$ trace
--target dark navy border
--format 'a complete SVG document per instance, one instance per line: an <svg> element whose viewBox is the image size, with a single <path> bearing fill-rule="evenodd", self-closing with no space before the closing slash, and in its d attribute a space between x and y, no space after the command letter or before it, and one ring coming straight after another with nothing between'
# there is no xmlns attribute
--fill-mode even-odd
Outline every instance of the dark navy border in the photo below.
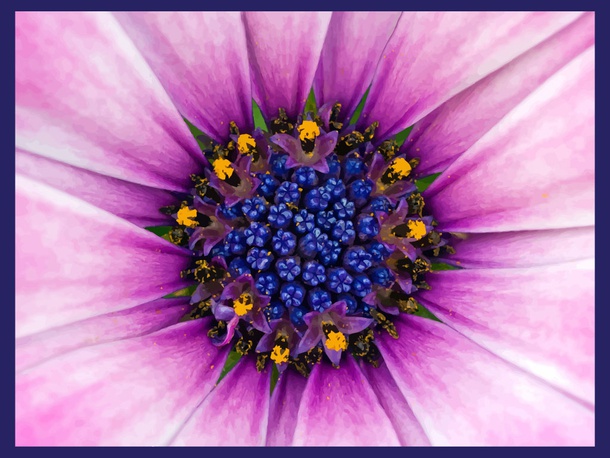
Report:
<svg viewBox="0 0 610 458"><path fill-rule="evenodd" d="M161 0L64 0L52 2L45 0L10 1L0 2L0 51L2 55L2 99L0 173L0 195L2 199L2 214L5 219L0 225L2 248L0 255L0 285L4 298L0 323L0 354L2 358L0 435L3 452L13 455L85 453L89 456L104 456L108 453L131 454L133 449L57 448L14 448L14 303L15 291L14 252L15 248L14 155L14 50L15 39L14 12L33 10L43 11L64 10L290 10L480 10L583 10L596 12L596 185L596 230L597 234L596 255L596 331L596 448L533 448L529 447L481 449L475 448L461 448L448 451L438 448L398 449L384 448L378 451L367 448L331 449L322 447L311 449L216 448L172 450L149 448L142 452L150 456L160 456L169 453L195 456L239 453L245 456L277 454L295 456L308 456L328 452L333 456L347 454L369 456L376 453L398 456L416 455L465 454L490 454L514 458L514 454L550 455L554 457L575 455L588 456L593 453L607 455L610 451L608 444L610 435L609 406L610 392L608 343L610 316L610 300L606 286L610 277L610 268L606 236L609 229L608 177L603 173L610 170L610 151L608 136L610 125L609 112L609 39L608 1L527 0L497 1L472 0L459 2L447 0L424 0L418 1L378 0L366 2L362 0L342 0L332 2L317 0L272 2L268 1L174 0L170 2ZM579 297L573 297L574 314L579 312ZM460 420L455 418L455 427L460 428ZM375 431L362 431L364 435Z"/></svg>

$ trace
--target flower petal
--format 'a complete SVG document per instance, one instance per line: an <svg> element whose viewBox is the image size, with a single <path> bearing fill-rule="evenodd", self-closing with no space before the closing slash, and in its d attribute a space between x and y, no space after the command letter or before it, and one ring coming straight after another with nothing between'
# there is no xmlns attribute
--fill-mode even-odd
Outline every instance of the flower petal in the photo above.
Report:
<svg viewBox="0 0 610 458"><path fill-rule="evenodd" d="M174 439L172 445L260 446L265 445L265 441L268 418L270 380L271 368L265 369L262 374L257 371L253 358L245 357L236 365L206 398Z"/></svg>
<svg viewBox="0 0 610 458"><path fill-rule="evenodd" d="M290 446L292 442L297 421L300 402L307 382L306 378L296 372L295 370L290 369L283 372L278 379L270 400L269 417L267 432L266 446Z"/></svg>
<svg viewBox="0 0 610 458"><path fill-rule="evenodd" d="M146 335L176 323L189 311L188 298L177 298L175 299L160 299L125 310L97 316L28 336L16 340L16 371L19 372L36 365L44 361L70 351L85 347L128 338Z"/></svg>
<svg viewBox="0 0 610 458"><path fill-rule="evenodd" d="M309 377L301 400L295 432L293 445L312 445L316 446L341 445L350 446L401 445L391 422L360 369L351 357L347 357L338 370L326 363L315 365Z"/></svg>
<svg viewBox="0 0 610 458"><path fill-rule="evenodd" d="M239 12L167 12L153 13L147 12L115 13L118 20L136 45L167 91L181 114L216 141L226 141L229 137L229 122L234 120L241 131L251 131L253 127L249 67L244 28Z"/></svg>
<svg viewBox="0 0 610 458"><path fill-rule="evenodd" d="M16 18L16 146L88 170L144 185L182 191L190 187L190 173L199 172L202 162L202 155L196 142L160 84L131 41L111 15L104 13L17 13Z"/></svg>
<svg viewBox="0 0 610 458"><path fill-rule="evenodd" d="M397 12L340 12L333 12L324 44L314 82L314 89L318 106L338 102L342 104L340 115L342 121L350 118L371 82L378 62L381 57L382 52L395 27L401 13Z"/></svg>
<svg viewBox="0 0 610 458"><path fill-rule="evenodd" d="M371 86L368 98L358 123L362 128L374 121L381 123L375 137L382 139L397 133L416 122L446 100L539 43L576 18L579 13L501 12L404 12L399 20L397 26L384 51Z"/></svg>
<svg viewBox="0 0 610 458"><path fill-rule="evenodd" d="M439 224L439 229L447 231L472 232L506 231L591 226L594 222L594 50L591 47L550 78L490 130L439 177L425 193L426 200Z"/></svg>
<svg viewBox="0 0 610 458"><path fill-rule="evenodd" d="M543 82L586 49L594 44L594 13L586 13L575 21L547 39L441 105L424 118L416 123L404 146L410 157L420 157L421 161L416 170L419 175L423 176L445 170L450 164L488 131L505 115Z"/></svg>
<svg viewBox="0 0 610 458"><path fill-rule="evenodd" d="M303 110L311 87L331 16L331 12L301 12L291 13L269 12L245 12L243 14L247 37L254 98L267 120L278 116L278 108L284 108L289 117L293 119Z"/></svg>
<svg viewBox="0 0 610 458"><path fill-rule="evenodd" d="M430 441L396 384L388 370L386 365L382 363L377 369L370 364L362 363L361 368L381 404L392 423L402 445L410 445L415 446L430 445Z"/></svg>
<svg viewBox="0 0 610 458"><path fill-rule="evenodd" d="M444 271L426 276L432 290L419 292L418 298L442 321L495 354L577 397L589 403L594 404L594 271L592 262L579 262L523 269L488 269Z"/></svg>
<svg viewBox="0 0 610 458"><path fill-rule="evenodd" d="M450 244L455 248L456 253L447 257L444 261L466 268L501 268L532 267L579 260L594 257L595 239L595 227L579 227L566 229L474 234L462 234L460 238Z"/></svg>
<svg viewBox="0 0 610 458"><path fill-rule="evenodd" d="M93 316L132 307L157 298L187 285L179 273L189 265L189 252L96 207L47 186L18 175L16 179L16 336L19 337Z"/></svg>
<svg viewBox="0 0 610 458"><path fill-rule="evenodd" d="M158 211L160 207L175 204L178 199L167 191L140 185L75 167L22 150L16 149L16 172L31 179L51 186L81 199L142 227L169 224L172 220Z"/></svg>
<svg viewBox="0 0 610 458"><path fill-rule="evenodd" d="M394 321L401 338L397 341L385 334L378 337L376 342L396 383L434 445L591 445L594 441L594 414L590 409L551 388L546 384L516 368L485 350L444 324L424 318L410 316Z"/></svg>
<svg viewBox="0 0 610 458"><path fill-rule="evenodd" d="M209 318L182 323L146 336L84 348L58 357L17 375L16 384L16 445L162 445L172 437L184 421L214 386L227 355L227 350L217 351L206 334Z"/></svg>

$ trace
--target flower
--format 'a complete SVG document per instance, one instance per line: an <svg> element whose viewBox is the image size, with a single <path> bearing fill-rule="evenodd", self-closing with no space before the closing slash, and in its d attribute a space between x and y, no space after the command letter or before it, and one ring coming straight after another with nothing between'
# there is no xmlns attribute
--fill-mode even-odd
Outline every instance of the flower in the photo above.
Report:
<svg viewBox="0 0 610 458"><path fill-rule="evenodd" d="M590 13L19 13L16 22L16 440L18 444L420 445L431 444L535 445L588 444L593 443L593 90L594 16ZM252 97L266 120L268 131L253 128ZM164 239L142 228L172 224ZM318 110L304 110L312 86ZM204 132L195 141L182 117ZM244 355L228 373L228 355ZM366 100L359 116L349 123L366 91ZM440 174L424 192L423 184Z"/></svg>

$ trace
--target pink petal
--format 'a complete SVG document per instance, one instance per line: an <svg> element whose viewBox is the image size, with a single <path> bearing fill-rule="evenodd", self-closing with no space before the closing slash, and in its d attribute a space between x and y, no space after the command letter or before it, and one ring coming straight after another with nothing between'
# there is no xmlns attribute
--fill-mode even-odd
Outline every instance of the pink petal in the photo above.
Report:
<svg viewBox="0 0 610 458"><path fill-rule="evenodd" d="M377 369L368 363L362 363L361 368L381 404L392 423L402 446L410 445L415 446L430 445L430 441L419 423L388 370L386 365L382 363Z"/></svg>
<svg viewBox="0 0 610 458"><path fill-rule="evenodd" d="M394 321L401 338L397 341L384 333L375 340L393 377L433 445L591 445L594 441L594 414L590 409L551 388L544 383L509 364L485 350L444 324L424 318L410 316Z"/></svg>
<svg viewBox="0 0 610 458"><path fill-rule="evenodd" d="M592 226L594 222L594 50L589 48L544 83L478 141L434 182L426 192L426 200L439 224L439 229L448 231L473 232L507 231Z"/></svg>
<svg viewBox="0 0 610 458"><path fill-rule="evenodd" d="M189 174L200 170L202 154L196 142L160 84L129 38L109 13L17 13L16 18L16 146L68 164L135 183L173 190L185 190L191 185Z"/></svg>
<svg viewBox="0 0 610 458"><path fill-rule="evenodd" d="M128 309L120 311L97 316L28 336L16 340L16 371L19 372L52 358L70 351L85 347L128 338L146 335L176 323L189 311L188 298L177 298L175 299L160 299Z"/></svg>
<svg viewBox="0 0 610 458"><path fill-rule="evenodd" d="M268 12L247 12L243 14L247 37L254 98L267 119L278 116L278 108L284 108L290 118L295 118L304 108L313 80L331 16L331 12L302 12L290 13Z"/></svg>
<svg viewBox="0 0 610 458"><path fill-rule="evenodd" d="M16 172L31 179L51 186L81 199L142 227L168 224L172 220L160 213L158 208L176 203L177 198L167 191L140 185L75 167L22 150L16 149Z"/></svg>
<svg viewBox="0 0 610 458"><path fill-rule="evenodd" d="M257 371L253 358L241 358L239 363L235 366L201 404L172 442L173 445L258 446L265 445L265 441L268 417L270 381L271 368L265 369L262 374Z"/></svg>
<svg viewBox="0 0 610 458"><path fill-rule="evenodd" d="M294 370L290 368L280 375L271 397L270 403L266 445L273 446L291 446L297 421L299 408L301 403L301 399L307 382L307 379Z"/></svg>
<svg viewBox="0 0 610 458"><path fill-rule="evenodd" d="M207 336L208 318L179 324L150 335L81 349L51 360L18 375L16 381L16 444L22 445L162 445L168 442L187 418L212 388L218 377L227 355L227 350L218 351Z"/></svg>
<svg viewBox="0 0 610 458"><path fill-rule="evenodd" d="M310 375L302 397L294 437L293 445L331 446L342 445L346 446L401 445L391 422L366 379L352 357L347 357L338 370L326 362L315 366Z"/></svg>
<svg viewBox="0 0 610 458"><path fill-rule="evenodd" d="M589 403L594 404L594 276L593 263L581 262L522 269L488 269L444 271L429 275L425 278L433 289L419 293L418 298L442 321L495 354L539 377L551 384Z"/></svg>
<svg viewBox="0 0 610 458"><path fill-rule="evenodd" d="M382 52L396 25L401 13L397 12L334 12L332 16L322 51L319 64L314 82L314 89L318 106L330 103L340 102L342 106L340 114L343 121L350 118L370 84Z"/></svg>
<svg viewBox="0 0 610 458"><path fill-rule="evenodd" d="M416 123L405 145L410 157L420 157L421 161L416 171L423 176L442 171L474 143L543 82L586 49L594 44L594 13L586 13L547 39L441 105L424 118Z"/></svg>
<svg viewBox="0 0 610 458"><path fill-rule="evenodd" d="M485 12L404 12L401 17L395 30L386 47L374 77L368 98L358 124L363 127L377 120L380 124L375 137L382 139L399 132L420 119L448 99L542 41L576 18L579 13Z"/></svg>
<svg viewBox="0 0 610 458"><path fill-rule="evenodd" d="M47 329L105 313L129 308L160 297L187 285L179 273L189 265L189 252L175 246L157 236L76 198L18 175L16 179L16 336L20 337Z"/></svg>
<svg viewBox="0 0 610 458"><path fill-rule="evenodd" d="M582 227L565 229L513 232L470 234L462 234L463 239L458 239L450 244L455 248L456 253L446 258L447 262L466 268L495 268L518 267L533 267L572 261L594 257L595 239L595 227Z"/></svg>
<svg viewBox="0 0 610 458"><path fill-rule="evenodd" d="M239 12L188 12L160 13L137 12L133 13L115 13L116 17L142 54L161 82L181 114L211 137L218 141L227 141L229 136L229 122L234 120L241 131L251 131L253 127L248 59L244 29Z"/></svg>

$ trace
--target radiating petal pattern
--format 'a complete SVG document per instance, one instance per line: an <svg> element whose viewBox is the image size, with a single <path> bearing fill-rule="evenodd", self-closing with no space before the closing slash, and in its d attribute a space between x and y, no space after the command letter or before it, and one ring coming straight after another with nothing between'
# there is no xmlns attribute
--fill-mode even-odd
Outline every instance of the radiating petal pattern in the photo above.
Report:
<svg viewBox="0 0 610 458"><path fill-rule="evenodd" d="M385 364L381 364L380 367L376 368L367 363L361 364L362 370L381 404L392 423L402 446L414 446L431 445L429 440L405 399L398 388L392 376L389 372Z"/></svg>
<svg viewBox="0 0 610 458"><path fill-rule="evenodd" d="M295 118L304 108L314 77L331 16L330 12L294 12L289 13L271 12L245 12L244 19L248 44L254 98L267 119L277 116L279 108L284 108L289 117Z"/></svg>
<svg viewBox="0 0 610 458"><path fill-rule="evenodd" d="M358 124L362 127L376 120L381 124L375 134L380 138L385 138L398 132L413 124L448 99L542 41L576 18L579 13L503 12L404 12L401 17L395 30L383 53L374 77L369 95Z"/></svg>
<svg viewBox="0 0 610 458"><path fill-rule="evenodd" d="M516 269L480 269L436 272L425 277L432 290L418 293L418 297L439 319L494 353L592 405L594 400L594 273L592 260L543 267Z"/></svg>
<svg viewBox="0 0 610 458"><path fill-rule="evenodd" d="M89 170L143 185L183 191L190 185L189 174L200 171L202 157L199 147L159 82L133 44L112 16L106 13L27 13L16 14L16 147Z"/></svg>
<svg viewBox="0 0 610 458"><path fill-rule="evenodd" d="M590 48L550 78L506 116L441 175L425 193L426 201L439 223L439 230L458 232L479 232L566 228L594 225L594 49Z"/></svg>
<svg viewBox="0 0 610 458"><path fill-rule="evenodd" d="M451 243L457 253L445 257L447 262L466 268L500 268L533 267L579 260L594 257L595 247L595 227L580 227L575 228L548 230L470 234L460 234L460 238L454 239Z"/></svg>
<svg viewBox="0 0 610 458"><path fill-rule="evenodd" d="M159 207L176 204L177 197L166 191L157 188L153 188L114 178L65 164L61 162L18 149L16 153L16 172L39 182L44 183L79 198L142 227L169 224L172 220L159 212Z"/></svg>
<svg viewBox="0 0 610 458"><path fill-rule="evenodd" d="M370 84L383 50L394 29L401 13L395 12L364 12L341 11L333 13L324 44L314 82L314 90L318 106L338 102L342 104L340 115L342 121L349 120Z"/></svg>
<svg viewBox="0 0 610 458"><path fill-rule="evenodd" d="M410 157L419 157L421 161L416 171L423 176L445 170L456 158L470 147L505 115L543 82L574 58L594 43L594 13L586 13L575 21L547 39L441 105L424 118L415 124L404 147Z"/></svg>
<svg viewBox="0 0 610 458"><path fill-rule="evenodd" d="M20 337L47 329L94 316L135 306L168 294L186 285L179 272L189 265L188 252L134 225L76 198L24 177L16 176L16 335Z"/></svg>
<svg viewBox="0 0 610 458"><path fill-rule="evenodd" d="M251 358L245 357L234 367L200 405L172 442L173 445L260 446L265 445L268 417L270 380L271 368L265 369L263 373L259 373L256 368L255 361Z"/></svg>
<svg viewBox="0 0 610 458"><path fill-rule="evenodd" d="M174 299L160 299L128 309L93 317L38 333L16 340L16 372L21 371L58 355L81 348L148 334L177 323L189 310L188 298L178 298Z"/></svg>
<svg viewBox="0 0 610 458"><path fill-rule="evenodd" d="M395 321L400 338L397 342L386 334L381 335L376 341L390 372L433 445L592 445L594 441L594 414L590 409L555 390L548 385L488 352L448 326L429 319L412 316Z"/></svg>
<svg viewBox="0 0 610 458"><path fill-rule="evenodd" d="M227 141L229 136L229 122L234 120L240 129L249 131L253 128L249 69L245 35L240 12L192 12L163 12L155 13L145 12L115 13L118 20L132 39L169 94L181 114L216 141Z"/></svg>
<svg viewBox="0 0 610 458"><path fill-rule="evenodd" d="M313 445L317 446L334 445L354 446L391 445L401 445L391 422L359 367L351 357L347 357L338 370L326 362L315 366L308 379L301 401L301 405L298 413L293 445Z"/></svg>
<svg viewBox="0 0 610 458"><path fill-rule="evenodd" d="M266 445L275 446L288 446L292 444L295 429L298 418L298 412L305 387L307 379L292 369L287 369L279 378L271 397L270 403Z"/></svg>
<svg viewBox="0 0 610 458"><path fill-rule="evenodd" d="M51 360L16 376L16 445L163 445L175 434L185 420L213 387L223 366L228 351L215 348L206 334L209 319L181 323L147 336L83 348Z"/></svg>

